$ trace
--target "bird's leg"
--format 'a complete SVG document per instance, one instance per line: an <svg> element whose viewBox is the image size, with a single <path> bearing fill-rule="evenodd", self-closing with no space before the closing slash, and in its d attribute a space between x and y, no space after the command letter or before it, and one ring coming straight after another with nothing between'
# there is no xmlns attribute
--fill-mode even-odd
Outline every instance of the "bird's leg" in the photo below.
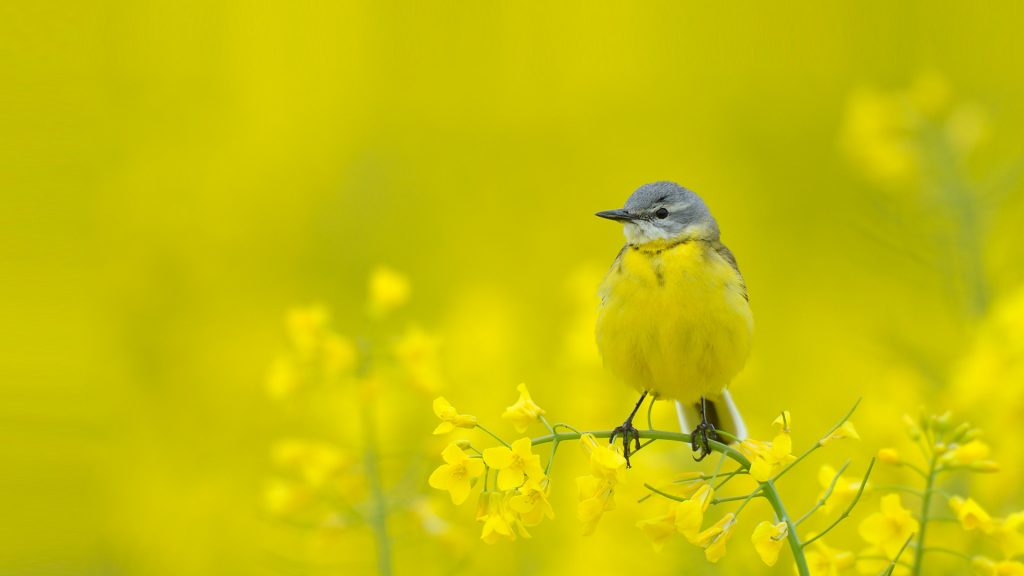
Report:
<svg viewBox="0 0 1024 576"><path fill-rule="evenodd" d="M709 439L714 440L718 440L714 425L707 419L707 409L706 400L702 395L698 406L701 417L701 421L696 427L691 434L691 445L692 451L699 454L693 457L695 461L701 461L712 452L709 445Z"/></svg>
<svg viewBox="0 0 1024 576"><path fill-rule="evenodd" d="M644 391L631 412L622 425L615 428L612 432L609 438L609 443L613 443L617 435L621 435L623 443L623 454L627 464L627 468L631 468L630 459L630 455L634 451L631 447L631 442L635 443L636 450L640 450L640 439L639 430L633 426L632 421L645 399L648 393Z"/></svg>

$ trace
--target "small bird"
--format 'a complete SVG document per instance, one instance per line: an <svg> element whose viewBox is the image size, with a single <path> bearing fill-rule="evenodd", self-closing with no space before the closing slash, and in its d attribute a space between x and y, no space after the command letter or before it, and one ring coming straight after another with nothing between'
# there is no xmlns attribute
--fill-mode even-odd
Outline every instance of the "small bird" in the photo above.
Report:
<svg viewBox="0 0 1024 576"><path fill-rule="evenodd" d="M620 434L628 464L631 440L639 450L639 432L631 422L647 396L676 400L681 425L688 431L686 412L695 409L700 418L691 435L691 447L700 461L710 453L709 439L717 440L719 431L741 440L745 435L745 427L727 388L743 367L750 352L754 325L745 284L733 254L720 240L719 226L702 199L695 193L673 182L656 182L639 187L620 209L598 212L597 216L623 223L627 242L617 255L599 290L601 302L596 329L597 343L605 365L614 375L643 394L624 423L613 431L610 443Z"/></svg>

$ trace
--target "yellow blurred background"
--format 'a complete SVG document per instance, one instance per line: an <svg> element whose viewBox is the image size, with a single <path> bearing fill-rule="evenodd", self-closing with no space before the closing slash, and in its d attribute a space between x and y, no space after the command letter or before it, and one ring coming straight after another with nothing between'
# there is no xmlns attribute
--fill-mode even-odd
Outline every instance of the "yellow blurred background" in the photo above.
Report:
<svg viewBox="0 0 1024 576"><path fill-rule="evenodd" d="M681 539L656 554L634 523L657 510L635 502L645 482L694 468L685 448L657 445L638 461L616 509L590 538L579 535L573 478L586 468L579 447L565 446L552 474L556 518L533 530L534 539L488 546L480 542L471 504L458 508L425 483L447 439L434 437L431 401L439 393L511 439L515 432L499 416L524 381L551 417L585 429L608 429L622 420L635 398L601 370L592 338L596 286L623 241L619 227L593 217L595 211L619 207L637 185L673 179L705 197L747 279L756 324L755 353L733 390L756 436L784 408L793 412L795 444L805 447L862 396L855 420L863 441L834 448L782 488L793 505L805 509L818 497L817 465L852 458L855 477L878 448L900 443L903 413L951 411L985 429L1001 473L955 484L1001 515L1022 508L1024 418L1024 207L1020 181L1024 124L1022 14L1017 3L930 2L713 6L696 2L522 4L498 2L419 4L372 3L128 2L11 4L0 9L0 236L3 381L0 386L0 574L372 574L380 544L365 519L374 487L350 486L354 501L292 515L281 455L294 440L332 445L360 483L378 466L388 511L389 556L396 574L792 573L787 559L771 571L756 562L745 525L726 558L713 566ZM288 313L313 305L330 311L329 326L349 341L430 365L415 379L399 370L379 376L369 391L347 384L268 394L276 359L289 350ZM367 314L367 278L381 265L409 279L409 303L381 320ZM847 550L862 547L855 525L876 503L868 501L834 537ZM957 559L936 558L931 573L964 573ZM658 408L659 428L674 426L669 409Z"/></svg>

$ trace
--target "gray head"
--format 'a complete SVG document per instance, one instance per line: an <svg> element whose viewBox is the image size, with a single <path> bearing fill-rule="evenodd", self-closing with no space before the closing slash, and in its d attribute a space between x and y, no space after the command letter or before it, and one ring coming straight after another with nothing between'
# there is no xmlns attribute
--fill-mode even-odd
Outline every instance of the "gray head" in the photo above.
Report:
<svg viewBox="0 0 1024 576"><path fill-rule="evenodd" d="M656 182L639 187L630 197L622 209L598 212L597 216L617 221L623 222L625 234L630 244L641 244L660 239L693 238L716 240L720 237L717 224L703 200L695 193L673 182Z"/></svg>

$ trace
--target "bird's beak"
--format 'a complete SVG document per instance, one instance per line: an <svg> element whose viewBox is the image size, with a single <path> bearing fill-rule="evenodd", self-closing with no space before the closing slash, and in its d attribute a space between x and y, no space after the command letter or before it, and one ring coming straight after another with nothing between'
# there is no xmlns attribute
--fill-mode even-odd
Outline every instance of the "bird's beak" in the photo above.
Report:
<svg viewBox="0 0 1024 576"><path fill-rule="evenodd" d="M616 221L627 222L634 220L637 216L631 215L626 209L618 209L614 210L609 210L596 213L596 216Z"/></svg>

